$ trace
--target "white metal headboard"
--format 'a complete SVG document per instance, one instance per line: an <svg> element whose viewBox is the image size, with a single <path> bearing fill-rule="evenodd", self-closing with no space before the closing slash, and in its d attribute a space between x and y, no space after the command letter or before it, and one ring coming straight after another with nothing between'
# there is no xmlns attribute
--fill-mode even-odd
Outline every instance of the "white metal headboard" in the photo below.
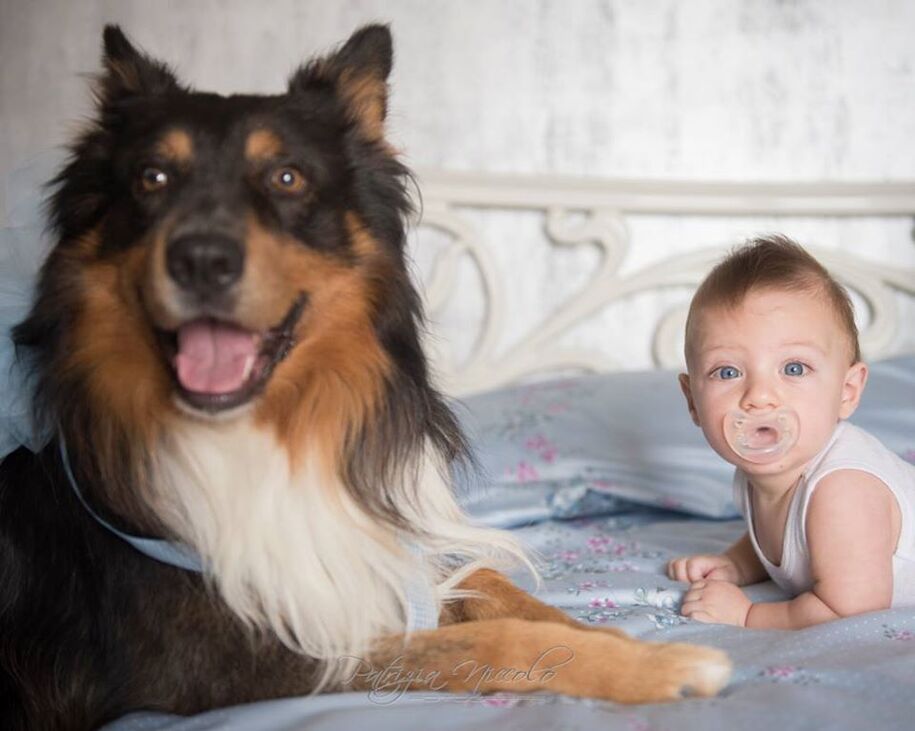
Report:
<svg viewBox="0 0 915 731"><path fill-rule="evenodd" d="M887 219L905 223L906 248L902 261L882 261L869 256L864 242L855 253L828 248L810 247L813 253L866 303L870 315L861 332L862 351L870 358L888 354L903 328L914 326L898 297L915 295L915 247L911 246L910 220L915 214L915 183L867 184L761 184L662 182L631 180L598 181L552 178L428 172L419 176L423 204L419 230L434 231L446 239L428 269L423 288L433 329L429 347L442 389L456 395L498 386L543 372L572 369L594 371L617 369L622 365L591 347L562 344L565 333L610 305L643 292L676 287L694 288L727 247L740 240L673 254L626 273L624 266L632 252L629 221L635 216L789 219L831 218ZM512 308L502 283L514 273L498 265L494 249L502 243L472 220L471 211L539 212L545 237L552 246L598 246L597 267L575 291L506 349L501 346L511 339ZM458 267L469 260L475 269L486 305L469 354L459 360L449 348L449 334L435 331L435 324L448 302L467 293L457 290ZM681 341L688 296L675 306L658 312L651 339L653 365L673 368L681 363ZM781 225L787 235L791 226Z"/></svg>

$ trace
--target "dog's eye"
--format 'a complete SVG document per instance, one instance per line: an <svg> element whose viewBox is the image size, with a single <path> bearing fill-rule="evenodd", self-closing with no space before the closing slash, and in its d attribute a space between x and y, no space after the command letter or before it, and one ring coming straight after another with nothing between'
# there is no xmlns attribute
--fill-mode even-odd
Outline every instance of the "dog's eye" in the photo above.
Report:
<svg viewBox="0 0 915 731"><path fill-rule="evenodd" d="M146 167L141 170L138 179L138 187L141 192L146 193L151 193L159 191L165 188L169 182L169 178L166 172L158 168L152 167Z"/></svg>
<svg viewBox="0 0 915 731"><path fill-rule="evenodd" d="M270 187L279 192L289 194L301 194L306 190L307 184L304 175L297 168L287 166L275 169L270 174L268 180Z"/></svg>

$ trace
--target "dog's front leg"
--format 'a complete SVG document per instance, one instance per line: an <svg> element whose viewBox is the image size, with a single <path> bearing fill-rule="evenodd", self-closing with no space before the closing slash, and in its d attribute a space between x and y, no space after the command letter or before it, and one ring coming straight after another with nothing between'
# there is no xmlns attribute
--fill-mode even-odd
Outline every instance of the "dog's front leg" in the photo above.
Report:
<svg viewBox="0 0 915 731"><path fill-rule="evenodd" d="M567 625L582 630L594 630L611 633L623 638L630 638L624 631L613 628L591 626L577 621L561 610L537 599L511 582L506 576L492 569L479 569L461 582L458 589L476 592L478 596L463 598L450 603L444 607L440 620L442 625L458 622L473 621L503 618L515 618L536 621L547 621Z"/></svg>
<svg viewBox="0 0 915 731"><path fill-rule="evenodd" d="M590 631L556 622L508 618L455 623L438 629L413 633L407 640L402 636L381 639L370 658L363 660L346 682L350 689L368 689L384 698L409 690L432 690L468 693L547 691L575 696L607 699L623 703L671 701L687 695L713 696L726 684L732 667L724 652L693 645L648 643Z"/></svg>

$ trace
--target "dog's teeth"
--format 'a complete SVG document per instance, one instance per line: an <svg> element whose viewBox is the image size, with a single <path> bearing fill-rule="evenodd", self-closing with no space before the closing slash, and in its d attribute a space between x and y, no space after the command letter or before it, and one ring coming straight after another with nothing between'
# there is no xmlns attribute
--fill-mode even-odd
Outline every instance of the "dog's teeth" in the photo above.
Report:
<svg viewBox="0 0 915 731"><path fill-rule="evenodd" d="M247 381L254 367L256 358L255 355L250 355L246 357L243 374L243 382Z"/></svg>

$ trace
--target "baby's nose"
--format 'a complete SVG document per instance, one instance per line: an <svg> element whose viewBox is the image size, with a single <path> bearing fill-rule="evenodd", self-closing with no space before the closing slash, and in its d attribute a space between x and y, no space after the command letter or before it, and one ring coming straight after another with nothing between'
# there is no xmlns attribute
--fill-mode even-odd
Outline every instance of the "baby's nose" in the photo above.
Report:
<svg viewBox="0 0 915 731"><path fill-rule="evenodd" d="M744 411L774 408L780 406L780 398L775 384L768 378L757 376L747 379L745 389L741 399L740 406Z"/></svg>

